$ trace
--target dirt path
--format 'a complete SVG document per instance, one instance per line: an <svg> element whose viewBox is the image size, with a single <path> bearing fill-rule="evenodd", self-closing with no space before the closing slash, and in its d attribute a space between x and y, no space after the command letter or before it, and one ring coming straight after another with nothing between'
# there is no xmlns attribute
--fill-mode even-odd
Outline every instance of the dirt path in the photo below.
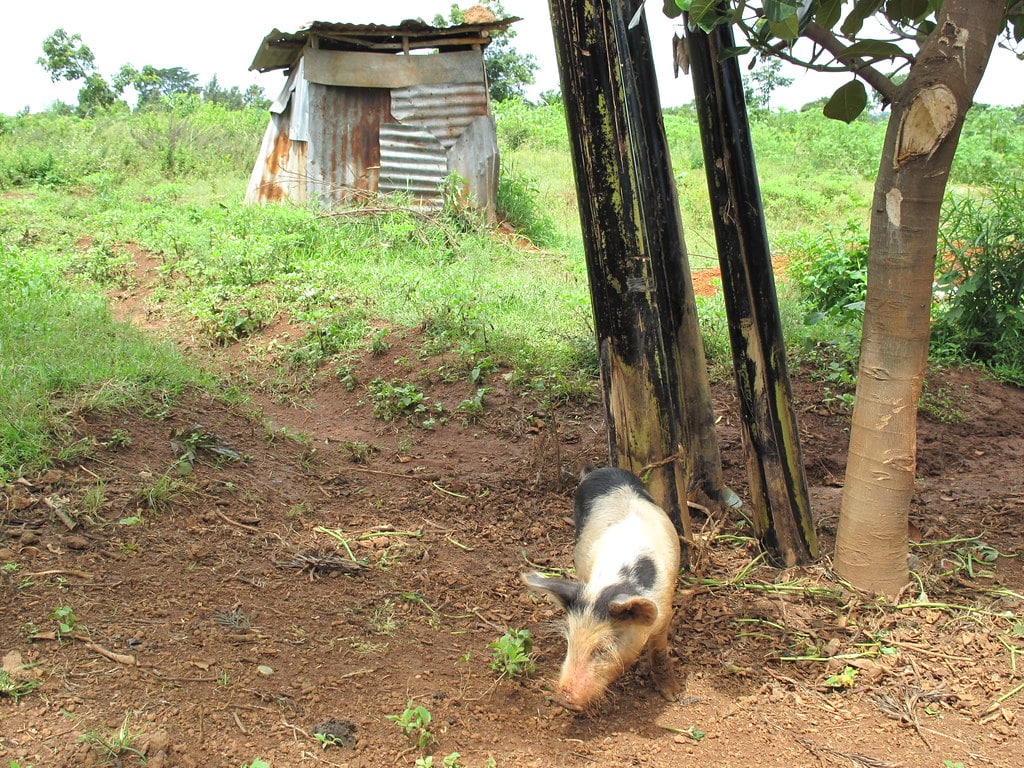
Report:
<svg viewBox="0 0 1024 768"><path fill-rule="evenodd" d="M457 751L461 766L727 766L741 768L844 766L1019 766L1024 763L1021 734L1024 628L1021 516L1024 509L1024 393L961 372L932 377L929 387L965 416L958 424L920 420L918 489L913 510L919 583L907 591L898 609L852 594L831 578L826 563L792 572L749 563L758 553L740 519L705 521L694 573L680 580L673 639L679 669L686 674L686 699L667 705L649 688L643 668L626 675L591 717L575 717L549 704L549 685L564 652L553 609L521 590L518 574L534 565L563 568L571 564L570 501L574 475L583 461L604 461L602 412L595 405L545 408L491 376L482 421L466 424L454 410L474 389L444 375L446 359L418 359L416 338L406 338L384 356L369 356L353 368L354 389L328 374L286 399L266 384L267 370L249 369L256 407L233 409L203 398L175 407L160 417L83 417L80 433L96 442L90 458L0 489L0 653L15 680L39 686L19 699L0 698L0 759L20 767L114 765L100 756L129 715L130 745L146 754L149 765L239 768L259 757L271 765L413 766L422 751L391 719L411 702L429 710L433 765ZM846 451L848 415L828 402L819 384L794 376L802 437L823 552L831 552ZM433 429L374 418L364 387L377 376L413 380L451 417ZM527 628L535 635L536 677L499 680L489 646L508 628ZM714 387L728 483L744 498L746 487L731 382ZM197 455L190 475L174 469L189 444ZM245 457L235 461L206 449L229 446ZM123 753L121 765L141 764L133 753Z"/></svg>

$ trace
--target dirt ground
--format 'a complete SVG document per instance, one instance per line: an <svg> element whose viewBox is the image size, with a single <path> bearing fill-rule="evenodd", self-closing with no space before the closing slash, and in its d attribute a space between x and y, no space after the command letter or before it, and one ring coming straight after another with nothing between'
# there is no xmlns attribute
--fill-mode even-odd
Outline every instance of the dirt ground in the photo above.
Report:
<svg viewBox="0 0 1024 768"><path fill-rule="evenodd" d="M144 753L150 767L241 767L259 759L276 768L306 764L359 767L436 765L456 751L464 768L491 766L723 766L742 768L1022 766L1024 685L1024 542L1024 393L963 371L932 374L930 396L962 420L919 419L918 487L912 511L916 581L894 606L854 593L835 580L828 567L843 480L849 414L817 382L793 372L802 443L823 555L820 564L784 572L764 564L740 514L711 521L696 515L695 569L680 578L672 639L677 668L686 679L684 699L667 704L651 689L642 665L625 675L591 714L576 717L549 702L564 647L553 608L521 588L521 571L571 566L571 495L580 465L606 462L603 410L598 404L543 407L492 373L481 420L468 424L455 409L475 388L446 374L454 360L418 357L419 339L394 337L393 348L357 362L347 380L326 369L311 381L283 385L259 353L298 331L282 323L219 355L254 398L246 407L199 398L169 407L155 393L150 415L82 415L77 429L92 442L87 456L0 489L0 653L12 681L27 686L21 698L0 695L0 762L14 766L142 765L141 754L115 750L127 717L125 745ZM377 376L416 382L450 417L435 427L374 418L365 386ZM747 491L733 385L723 380L713 387L727 482L745 501ZM529 678L502 679L491 667L493 643L509 628L531 630L537 673ZM432 714L424 751L393 721L411 702ZM140 293L114 297L119 316L158 325ZM181 339L198 354L210 353L194 340ZM191 446L192 472L179 474Z"/></svg>

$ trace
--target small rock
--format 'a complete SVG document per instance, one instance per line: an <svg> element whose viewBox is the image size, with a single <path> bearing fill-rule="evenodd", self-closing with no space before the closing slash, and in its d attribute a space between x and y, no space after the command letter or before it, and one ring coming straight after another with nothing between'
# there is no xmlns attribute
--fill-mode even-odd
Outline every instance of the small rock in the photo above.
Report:
<svg viewBox="0 0 1024 768"><path fill-rule="evenodd" d="M20 544L24 546L31 546L37 544L39 541L39 537L35 532L26 530L21 535L19 539Z"/></svg>
<svg viewBox="0 0 1024 768"><path fill-rule="evenodd" d="M90 545L89 541L84 537L76 535L69 535L63 539L63 543L68 549L79 551L89 549Z"/></svg>
<svg viewBox="0 0 1024 768"><path fill-rule="evenodd" d="M267 677L272 676L275 672L273 668L268 665L261 665L263 664L257 666L257 673L262 676Z"/></svg>

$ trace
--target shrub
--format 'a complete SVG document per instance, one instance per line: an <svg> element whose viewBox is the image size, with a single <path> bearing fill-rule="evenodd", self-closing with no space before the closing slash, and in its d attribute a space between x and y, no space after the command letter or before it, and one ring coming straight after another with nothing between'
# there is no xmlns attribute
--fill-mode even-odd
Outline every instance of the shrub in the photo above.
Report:
<svg viewBox="0 0 1024 768"><path fill-rule="evenodd" d="M945 349L957 348L965 358L989 364L1001 379L1024 385L1024 225L1024 188L1014 182L993 187L985 199L948 197L940 230L941 252L933 341L935 346Z"/></svg>
<svg viewBox="0 0 1024 768"><path fill-rule="evenodd" d="M802 298L817 312L835 316L850 312L861 314L866 293L868 250L868 234L857 225L849 224L841 231L828 230L823 234L802 234L796 239L788 273L796 284Z"/></svg>

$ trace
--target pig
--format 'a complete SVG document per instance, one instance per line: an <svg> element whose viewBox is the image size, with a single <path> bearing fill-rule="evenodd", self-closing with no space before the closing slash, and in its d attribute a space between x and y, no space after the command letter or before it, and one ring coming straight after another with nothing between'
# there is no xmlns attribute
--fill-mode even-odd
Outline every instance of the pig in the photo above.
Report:
<svg viewBox="0 0 1024 768"><path fill-rule="evenodd" d="M548 578L537 572L522 574L526 586L543 593L566 612L567 651L553 701L568 710L580 713L602 698L610 683L632 666L646 647L654 686L666 700L676 700L680 690L668 652L668 635L672 614L672 602L680 561L680 544L676 530L666 513L656 504L639 478L626 470L608 467L585 472L574 496L575 547L574 562L578 581L562 578Z"/></svg>

